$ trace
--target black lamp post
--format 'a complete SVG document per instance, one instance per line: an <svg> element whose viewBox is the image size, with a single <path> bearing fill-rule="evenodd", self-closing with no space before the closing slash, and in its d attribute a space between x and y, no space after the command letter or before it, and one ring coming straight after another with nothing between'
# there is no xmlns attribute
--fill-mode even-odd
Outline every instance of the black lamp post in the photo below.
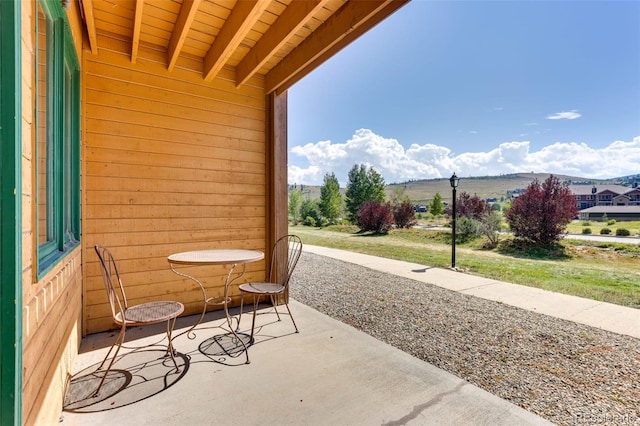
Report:
<svg viewBox="0 0 640 426"><path fill-rule="evenodd" d="M460 178L458 178L454 171L454 173L449 180L452 188L453 201L452 212L452 253L451 268L455 270L455 256L456 234L456 189L458 185Z"/></svg>

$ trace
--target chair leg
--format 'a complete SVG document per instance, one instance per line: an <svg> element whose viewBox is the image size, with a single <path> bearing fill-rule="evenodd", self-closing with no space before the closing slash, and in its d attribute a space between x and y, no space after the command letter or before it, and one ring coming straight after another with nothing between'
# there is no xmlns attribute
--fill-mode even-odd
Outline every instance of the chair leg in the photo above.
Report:
<svg viewBox="0 0 640 426"><path fill-rule="evenodd" d="M97 397L102 386L111 368L117 357L122 344L124 339L126 327L127 326L123 325L119 333L111 347L100 365L96 370L96 372L100 371L109 357L113 349L117 343L117 348L96 390L92 395L92 397Z"/></svg>
<svg viewBox="0 0 640 426"><path fill-rule="evenodd" d="M277 315L278 321L282 321L281 320L278 310L277 311L276 295L271 294L270 297L271 302L274 309Z"/></svg>
<svg viewBox="0 0 640 426"><path fill-rule="evenodd" d="M253 341L253 337L255 325L255 321L258 307L259 303L259 295L254 295L254 301L252 322L251 333L251 341ZM276 299L277 295L271 294L270 299L273 307L277 315L278 321L281 321L281 318L277 309ZM285 306L291 319L295 329L295 333L299 333L299 330L287 302L285 302Z"/></svg>
<svg viewBox="0 0 640 426"><path fill-rule="evenodd" d="M286 308L293 323L296 333L299 333L299 331L292 314L288 305L288 303L285 303Z"/></svg>
<svg viewBox="0 0 640 426"><path fill-rule="evenodd" d="M260 295L254 294L253 297L253 308L252 323L250 337L250 343L253 344L254 337L254 332L256 316L259 302Z"/></svg>

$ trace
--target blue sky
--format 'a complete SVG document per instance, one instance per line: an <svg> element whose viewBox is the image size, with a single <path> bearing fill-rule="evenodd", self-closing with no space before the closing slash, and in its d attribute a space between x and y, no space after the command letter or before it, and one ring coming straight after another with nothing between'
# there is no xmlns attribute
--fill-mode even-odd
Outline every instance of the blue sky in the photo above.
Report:
<svg viewBox="0 0 640 426"><path fill-rule="evenodd" d="M450 176L454 172L463 177L534 171L594 178L605 178L640 173L640 1L428 1L414 0L289 89L289 183L321 184L325 173L334 172L343 186L347 183L347 172L356 163L367 163L379 171L388 183Z"/></svg>

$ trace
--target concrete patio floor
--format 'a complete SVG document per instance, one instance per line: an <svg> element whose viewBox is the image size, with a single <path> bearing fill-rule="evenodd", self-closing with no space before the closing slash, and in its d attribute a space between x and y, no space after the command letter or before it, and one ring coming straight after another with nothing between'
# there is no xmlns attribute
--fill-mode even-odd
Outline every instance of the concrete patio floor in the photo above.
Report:
<svg viewBox="0 0 640 426"><path fill-rule="evenodd" d="M262 309L257 321L255 343L249 348L250 364L245 363L245 352L233 350L233 344L220 327L225 321L221 311L208 313L192 340L183 335L174 339L180 370L177 374L159 343L164 344L164 324L128 330L125 348L98 397L90 396L100 380L91 374L101 361L115 337L114 332L91 335L83 339L60 421L64 425L371 425L510 425L551 424L545 420L452 375L296 301L291 301L290 305L301 333L297 333L286 314L279 323L269 307ZM307 245L305 251L335 258L475 296L489 299L640 339L640 310L473 276L468 274L339 250ZM175 335L188 329L199 317L191 316L178 319ZM251 314L242 316L241 333L250 331Z"/></svg>
<svg viewBox="0 0 640 426"><path fill-rule="evenodd" d="M287 314L278 322L273 312L258 316L255 343L249 350L250 364L246 364L244 352L232 352L230 357L212 337L225 334L219 326L225 322L220 312L210 312L196 331L196 338L192 340L183 335L174 340L180 372L176 373L169 358L163 358L162 348L149 346L160 341L164 333L162 324L127 331L126 354L120 357L98 397L87 396L97 387L98 379L91 375L113 341L115 333L102 333L84 337L60 421L61 425L421 425L518 425L551 424L545 420L433 366L293 300L290 305L301 333L296 333ZM179 319L176 330L183 331L196 321L196 315ZM242 315L241 331L248 332L251 324L251 315ZM272 312L269 307L260 312Z"/></svg>

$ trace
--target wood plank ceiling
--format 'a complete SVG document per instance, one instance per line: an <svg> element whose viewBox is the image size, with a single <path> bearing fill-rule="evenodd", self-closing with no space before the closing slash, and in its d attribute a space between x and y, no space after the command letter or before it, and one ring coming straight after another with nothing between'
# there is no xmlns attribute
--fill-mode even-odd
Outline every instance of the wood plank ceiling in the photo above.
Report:
<svg viewBox="0 0 640 426"><path fill-rule="evenodd" d="M163 57L168 71L180 67L200 73L205 81L212 81L223 68L234 71L236 86L240 86L256 75L264 77L266 93L281 93L358 37L397 10L410 0L161 0L81 0L91 52L95 55L109 39L125 40L131 47L130 54L132 63L140 58Z"/></svg>

